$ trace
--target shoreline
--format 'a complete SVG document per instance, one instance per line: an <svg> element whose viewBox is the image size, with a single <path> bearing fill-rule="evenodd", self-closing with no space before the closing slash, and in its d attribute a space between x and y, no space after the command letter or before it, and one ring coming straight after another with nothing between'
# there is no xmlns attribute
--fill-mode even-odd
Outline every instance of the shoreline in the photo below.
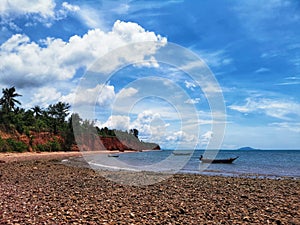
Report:
<svg viewBox="0 0 300 225"><path fill-rule="evenodd" d="M255 179L187 174L175 174L157 183L146 186L131 186L113 182L94 170L87 168L66 166L56 161L44 159L40 161L23 161L0 164L0 224L38 224L42 223L53 224L79 223L98 224L123 224L127 223L140 224L232 224L300 224L300 206L299 202L300 188L300 180L290 180ZM124 172L115 173L123 178Z"/></svg>
<svg viewBox="0 0 300 225"><path fill-rule="evenodd" d="M158 151L162 151L160 150L147 150L139 151L127 150L123 151L115 150L97 150L95 151L69 151L47 152L24 152L20 153L16 152L8 152L0 153L0 163L18 162L23 161L40 160L59 159L63 159L73 157L80 157L85 155L98 154L114 154L135 153L139 152Z"/></svg>
<svg viewBox="0 0 300 225"><path fill-rule="evenodd" d="M128 153L133 153L157 151L163 151L161 150L150 150L136 151L128 150L124 151L114 150L100 150L96 151L70 151L48 152L25 152L21 153L13 152L0 153L0 165L2 164L16 162L44 161L55 160L59 160L62 164L68 166L84 167L93 168L89 164L83 160L87 155L87 157L94 154L112 155L116 155ZM175 174L192 175L196 175L214 177L221 177L254 179L258 179L262 180L266 179L277 180L300 180L300 177L290 176L286 175L286 176L270 174L258 173L230 173L221 171L209 170L210 169L199 172L179 171L175 173L162 171L153 172L156 173L173 175ZM113 172L120 171L126 172L127 171L134 171L132 170L127 170L123 168L115 169L103 168L98 171L109 171ZM137 170L135 172L143 173L151 172L149 171ZM67 160L68 163L63 162L63 160Z"/></svg>

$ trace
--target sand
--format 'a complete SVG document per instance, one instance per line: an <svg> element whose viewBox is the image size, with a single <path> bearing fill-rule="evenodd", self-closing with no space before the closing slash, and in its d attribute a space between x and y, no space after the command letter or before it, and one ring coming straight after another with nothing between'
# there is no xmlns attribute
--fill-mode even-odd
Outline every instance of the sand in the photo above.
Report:
<svg viewBox="0 0 300 225"><path fill-rule="evenodd" d="M278 180L204 176L187 174L178 174L156 184L145 186L131 186L115 183L105 178L99 173L87 168L67 166L60 163L63 155L41 157L28 160L19 159L0 164L0 224L300 224L300 180L282 179Z"/></svg>
<svg viewBox="0 0 300 225"><path fill-rule="evenodd" d="M58 159L62 159L70 157L78 157L82 156L82 154L86 155L93 154L115 154L130 153L135 151L125 151L121 152L118 150L109 150L111 151L105 150L101 150L103 151L87 151L83 152L75 151L70 151L62 152L64 151L58 152L38 152L40 153L35 152L31 152L17 153L13 152L5 153L0 153L0 162L16 162L34 160L38 160L40 159L45 160Z"/></svg>

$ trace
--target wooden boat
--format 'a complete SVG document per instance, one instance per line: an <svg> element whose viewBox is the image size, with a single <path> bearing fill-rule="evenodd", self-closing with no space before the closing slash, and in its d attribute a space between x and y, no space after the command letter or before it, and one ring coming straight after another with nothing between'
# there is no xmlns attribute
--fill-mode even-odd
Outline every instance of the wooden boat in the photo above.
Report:
<svg viewBox="0 0 300 225"><path fill-rule="evenodd" d="M108 154L108 157L119 157L119 155L115 154Z"/></svg>
<svg viewBox="0 0 300 225"><path fill-rule="evenodd" d="M184 155L191 155L191 153L189 152L172 152L173 155L179 155L177 156Z"/></svg>
<svg viewBox="0 0 300 225"><path fill-rule="evenodd" d="M203 158L202 154L200 157L201 158L199 158L202 163L224 163L229 164L231 163L238 158L238 157L223 159L209 159Z"/></svg>

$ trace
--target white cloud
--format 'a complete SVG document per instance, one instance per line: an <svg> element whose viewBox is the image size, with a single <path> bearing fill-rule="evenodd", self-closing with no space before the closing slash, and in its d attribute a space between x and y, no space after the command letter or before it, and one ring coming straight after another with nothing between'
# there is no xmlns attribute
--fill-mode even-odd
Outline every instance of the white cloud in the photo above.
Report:
<svg viewBox="0 0 300 225"><path fill-rule="evenodd" d="M299 85L300 83L300 81L290 81L288 82L283 82L275 84L276 85L282 86L289 85Z"/></svg>
<svg viewBox="0 0 300 225"><path fill-rule="evenodd" d="M228 56L225 50L220 50L212 52L203 51L199 53L199 56L209 65L207 66L216 67L225 66L231 64L233 60L233 59Z"/></svg>
<svg viewBox="0 0 300 225"><path fill-rule="evenodd" d="M132 96L138 93L138 90L132 87L128 87L130 88L124 88L118 92L117 96L115 97L120 98L127 98Z"/></svg>
<svg viewBox="0 0 300 225"><path fill-rule="evenodd" d="M55 88L51 87L43 87L38 89L37 89L36 93L34 93L30 103L33 106L38 105L44 107L46 107L53 102L55 102L61 97L61 93Z"/></svg>
<svg viewBox="0 0 300 225"><path fill-rule="evenodd" d="M73 13L77 13L81 10L79 6L77 5L73 5L67 2L63 2L60 9L56 11L55 10L55 15L52 19L56 20L60 20L64 19L69 15L67 14ZM49 21L47 21L48 24L52 26L51 21L50 19Z"/></svg>
<svg viewBox="0 0 300 225"><path fill-rule="evenodd" d="M270 70L270 69L263 67L260 68L255 71L255 73L263 73L271 71Z"/></svg>
<svg viewBox="0 0 300 225"><path fill-rule="evenodd" d="M213 136L213 132L211 131L207 131L207 132L201 135L200 141L200 145L205 146L208 144Z"/></svg>
<svg viewBox="0 0 300 225"><path fill-rule="evenodd" d="M196 104L200 102L200 98L191 99L193 98L189 99L188 99L183 103L192 104Z"/></svg>
<svg viewBox="0 0 300 225"><path fill-rule="evenodd" d="M31 42L27 36L19 34L14 35L7 41L0 46L0 57L3 59L0 63L0 67L2 74L0 81L4 82L4 83L9 81L13 83L17 86L41 86L50 81L67 79L72 77L75 72L75 67L65 65L60 59L60 55L65 44L64 42L58 39L56 40L48 40L48 44L47 48L42 48L36 42Z"/></svg>
<svg viewBox="0 0 300 225"><path fill-rule="evenodd" d="M232 123L226 127L225 137L224 138L223 145L234 145L238 148L244 146L250 146L254 148L263 149L292 149L299 148L300 141L299 136L299 132L292 131L286 128L282 128L277 124L269 124L269 126L264 125L260 125L256 126L254 124L246 125L242 124Z"/></svg>
<svg viewBox="0 0 300 225"><path fill-rule="evenodd" d="M200 69L204 67L206 67L206 65L204 61L196 60L198 61L191 61L184 65L179 68L184 71L189 71L195 69Z"/></svg>
<svg viewBox="0 0 300 225"><path fill-rule="evenodd" d="M125 130L129 130L130 118L127 116L115 115L111 115L106 122L102 124L95 124L99 127L107 127L111 129L115 129L125 131Z"/></svg>
<svg viewBox="0 0 300 225"><path fill-rule="evenodd" d="M33 1L29 0L5 0L1 2L0 7L0 15L3 16L11 16L15 17L19 15L32 13L39 14L42 18L53 17L54 15L55 1L53 0L37 0Z"/></svg>
<svg viewBox="0 0 300 225"><path fill-rule="evenodd" d="M181 143L183 146L187 146L187 144L191 143L196 141L196 137L193 135L187 133L181 130L174 132L168 136L167 135L166 140L172 143L172 145Z"/></svg>
<svg viewBox="0 0 300 225"><path fill-rule="evenodd" d="M298 103L286 100L279 100L263 98L247 98L245 104L243 105L233 105L229 106L230 109L238 111L244 113L248 113L252 112L263 113L269 116L276 118L287 120L289 120L292 115L300 116L300 104Z"/></svg>
<svg viewBox="0 0 300 225"><path fill-rule="evenodd" d="M139 113L135 121L132 122L131 127L134 128L138 129L144 136L148 136L152 135L151 124L155 119L159 119L160 118L160 114L159 113L155 113L149 110Z"/></svg>
<svg viewBox="0 0 300 225"><path fill-rule="evenodd" d="M196 84L192 82L190 82L186 80L184 81L186 88L193 90L194 90L194 89L196 86Z"/></svg>
<svg viewBox="0 0 300 225"><path fill-rule="evenodd" d="M271 126L276 128L277 129L282 129L291 131L295 132L300 133L300 123L293 123L285 122L281 122L279 123L274 123L268 124Z"/></svg>
<svg viewBox="0 0 300 225"><path fill-rule="evenodd" d="M272 0L266 1L254 0L249 1L236 1L233 8L237 13L237 18L240 18L240 23L243 27L248 36L255 40L262 41L268 44L274 40L274 35L279 37L276 42L278 45L282 45L286 46L291 43L291 36L290 36L283 32L281 28L289 26L294 23L298 23L299 19L299 14L297 10L294 9L298 7L298 1L282 0ZM270 57L276 56L277 52L275 55L267 53L265 56ZM278 52L284 52L281 48ZM272 26L269 24L272 23Z"/></svg>
<svg viewBox="0 0 300 225"><path fill-rule="evenodd" d="M115 98L114 86L110 85L97 84L94 88L91 88L79 89L68 94L69 95L62 96L60 100L66 102L70 103L72 105L76 105L76 106L80 105L84 105L97 104L100 106L108 106L112 103Z"/></svg>
<svg viewBox="0 0 300 225"><path fill-rule="evenodd" d="M280 83L274 84L277 85L296 85L300 84L300 77L292 76L291 77L287 77L283 80L285 81Z"/></svg>
<svg viewBox="0 0 300 225"><path fill-rule="evenodd" d="M124 3L120 4L120 5L113 9L112 10L112 11L117 13L120 14L124 14L128 13L129 9L130 9L130 5L129 4L125 4Z"/></svg>
<svg viewBox="0 0 300 225"><path fill-rule="evenodd" d="M205 95L208 96L219 94L223 92L222 88L219 85L219 84L214 81L208 81L208 80L201 83L201 88Z"/></svg>
<svg viewBox="0 0 300 225"><path fill-rule="evenodd" d="M95 9L85 5L80 7L80 11L78 13L79 16L84 23L90 28L104 28L102 15L101 12L100 12Z"/></svg>
<svg viewBox="0 0 300 225"><path fill-rule="evenodd" d="M79 11L80 9L80 7L76 5L69 4L68 2L63 2L62 4L63 8L64 8L69 11Z"/></svg>
<svg viewBox="0 0 300 225"><path fill-rule="evenodd" d="M130 43L148 40L166 42L166 39L152 32L146 31L137 24L128 22L117 21L110 32L105 32L99 29L95 29L88 31L85 35L81 36L73 35L68 41L64 41L58 38L48 38L39 42L32 42L28 36L21 34L15 34L0 46L0 68L1 72L0 83L9 85L13 84L18 88L28 87L29 88L47 86L58 81L66 81L70 80L75 76L76 72L79 68L86 68L97 59L105 54L118 47L126 45ZM141 61L149 54L153 53L157 50L158 46L149 45L149 49L136 49L128 54L130 60L140 59ZM114 64L112 61L108 63L110 70L115 68L118 64ZM70 8L72 6L64 4Z"/></svg>
<svg viewBox="0 0 300 225"><path fill-rule="evenodd" d="M97 122L97 126L102 127L107 127L113 129L123 130L127 130L135 128L139 131L139 137L144 140L149 141L159 141L164 140L167 134L166 131L167 128L170 124L164 122L158 113L154 113L148 110L149 111L144 111L138 114L136 119L132 120L129 116L121 115L110 115L106 122L102 123Z"/></svg>
<svg viewBox="0 0 300 225"><path fill-rule="evenodd" d="M14 23L15 19L21 18L25 18L27 21L24 26L36 26L37 22L41 23L47 27L50 27L54 21L60 20L66 18L69 13L76 12L80 12L80 7L76 5L73 5L67 2L63 2L61 6L57 6L55 3L55 0L37 0L33 1L27 0L8 0L0 4L0 16L1 20L0 24L13 30L19 32L22 30Z"/></svg>

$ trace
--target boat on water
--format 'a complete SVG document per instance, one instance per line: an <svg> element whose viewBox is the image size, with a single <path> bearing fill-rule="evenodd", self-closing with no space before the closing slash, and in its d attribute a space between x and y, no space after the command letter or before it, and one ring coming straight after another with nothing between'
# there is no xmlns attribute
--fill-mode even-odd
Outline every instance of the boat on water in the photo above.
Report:
<svg viewBox="0 0 300 225"><path fill-rule="evenodd" d="M172 152L173 155L179 155L177 156L186 155L191 155L191 153L189 152Z"/></svg>
<svg viewBox="0 0 300 225"><path fill-rule="evenodd" d="M119 155L117 154L109 154L106 156L111 157L119 157Z"/></svg>
<svg viewBox="0 0 300 225"><path fill-rule="evenodd" d="M203 157L201 154L200 158L199 158L202 163L224 163L229 164L231 163L239 157L230 158L222 159L211 159L203 158Z"/></svg>

